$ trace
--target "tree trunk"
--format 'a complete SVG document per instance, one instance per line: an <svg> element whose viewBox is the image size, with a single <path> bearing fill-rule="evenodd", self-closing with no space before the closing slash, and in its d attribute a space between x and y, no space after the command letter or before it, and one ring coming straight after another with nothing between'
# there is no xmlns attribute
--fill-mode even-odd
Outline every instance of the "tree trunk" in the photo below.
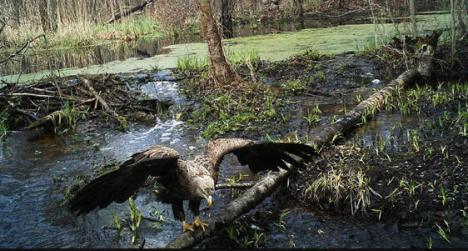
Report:
<svg viewBox="0 0 468 251"><path fill-rule="evenodd" d="M39 0L38 3L39 10L42 28L44 32L55 32L57 29L57 4L56 0Z"/></svg>
<svg viewBox="0 0 468 251"><path fill-rule="evenodd" d="M298 17L300 22L300 28L303 29L305 28L304 19L304 10L303 6L304 4L304 0L294 0L294 15Z"/></svg>
<svg viewBox="0 0 468 251"><path fill-rule="evenodd" d="M204 239L208 237L213 236L241 215L249 211L271 194L288 176L294 170L286 171L282 170L278 172L271 172L265 176L251 188L246 191L239 197L228 204L219 211L219 213L208 220L208 227L205 232L197 231L193 233L187 232L180 235L166 246L166 248L189 248L199 243ZM315 130L311 142L308 143L318 149L325 144L332 141L335 136L348 132L362 122L363 116L370 116L366 111L377 109L381 109L392 95L396 93L398 89L406 87L414 83L421 75L418 70L410 70L403 73L384 88L370 96L369 98L359 104L342 118L333 124ZM428 47L423 52L419 68L425 69L429 69L432 64L432 57L437 43L434 45L424 45ZM432 35L438 39L441 33L436 33Z"/></svg>
<svg viewBox="0 0 468 251"><path fill-rule="evenodd" d="M369 7L371 11L372 18L374 29L374 38L375 46L379 45L378 44L378 27L377 18L375 14L373 1L372 0L368 0Z"/></svg>
<svg viewBox="0 0 468 251"><path fill-rule="evenodd" d="M453 61L456 50L456 21L455 0L450 0L451 19L451 53L452 61Z"/></svg>
<svg viewBox="0 0 468 251"><path fill-rule="evenodd" d="M416 38L418 35L417 24L416 17L416 13L415 0L409 0L409 5L411 21L412 22L413 36Z"/></svg>
<svg viewBox="0 0 468 251"><path fill-rule="evenodd" d="M41 22L42 27L43 31L44 32L46 33L50 31L49 26L50 28L49 23L47 7L47 0L39 0L38 2L38 6Z"/></svg>
<svg viewBox="0 0 468 251"><path fill-rule="evenodd" d="M235 75L227 61L224 54L223 49L221 38L215 19L214 20L212 9L210 4L210 0L198 0L198 4L200 12L201 19L202 31L208 44L209 59L210 59L212 77L213 77L215 82L221 84L228 84L233 82L235 78Z"/></svg>
<svg viewBox="0 0 468 251"><path fill-rule="evenodd" d="M57 0L48 0L47 3L47 8L49 23L49 27L50 31L55 32L56 32L58 28L57 19Z"/></svg>
<svg viewBox="0 0 468 251"><path fill-rule="evenodd" d="M21 22L20 18L21 16L21 8L23 0L16 0L18 1L13 1L13 18L15 26L15 27L19 27L21 25L20 21Z"/></svg>
<svg viewBox="0 0 468 251"><path fill-rule="evenodd" d="M233 0L220 0L220 22L222 27L223 33L224 38L232 38L233 36L233 24L232 15L234 7L234 3L235 4Z"/></svg>
<svg viewBox="0 0 468 251"><path fill-rule="evenodd" d="M465 1L463 0L456 0L455 13L458 22L458 26L460 37L464 37L466 33L465 16L466 16Z"/></svg>

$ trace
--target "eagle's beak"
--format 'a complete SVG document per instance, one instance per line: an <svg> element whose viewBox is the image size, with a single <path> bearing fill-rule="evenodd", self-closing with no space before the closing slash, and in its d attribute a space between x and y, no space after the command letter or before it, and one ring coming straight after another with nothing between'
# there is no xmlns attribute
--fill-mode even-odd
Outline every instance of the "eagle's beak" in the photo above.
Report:
<svg viewBox="0 0 468 251"><path fill-rule="evenodd" d="M206 198L208 206L209 207L211 207L213 204L213 200L211 195Z"/></svg>

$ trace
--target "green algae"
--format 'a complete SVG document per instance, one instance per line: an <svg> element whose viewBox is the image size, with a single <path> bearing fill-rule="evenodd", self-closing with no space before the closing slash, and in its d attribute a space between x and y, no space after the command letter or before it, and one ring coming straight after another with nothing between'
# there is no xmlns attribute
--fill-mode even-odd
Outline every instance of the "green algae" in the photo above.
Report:
<svg viewBox="0 0 468 251"><path fill-rule="evenodd" d="M345 25L327 28L306 29L299 31L228 39L224 41L225 49L231 51L256 51L262 60L275 61L280 61L309 50L315 50L322 54L337 54L350 51L360 51L370 46L374 38L374 24L359 24L357 25ZM59 75L64 76L83 74L128 73L154 69L169 69L177 67L177 58L186 56L207 57L207 45L203 43L188 43L168 46L169 53L142 59L138 58L130 58L123 61L115 61L100 65L94 65L79 69L73 68L27 74L4 76L0 77L0 81L13 82L29 82ZM447 27L450 19L450 15L422 15L417 18L422 21L418 23L420 31L427 31ZM379 29L388 36L384 40L396 35L395 26L390 23L380 25Z"/></svg>

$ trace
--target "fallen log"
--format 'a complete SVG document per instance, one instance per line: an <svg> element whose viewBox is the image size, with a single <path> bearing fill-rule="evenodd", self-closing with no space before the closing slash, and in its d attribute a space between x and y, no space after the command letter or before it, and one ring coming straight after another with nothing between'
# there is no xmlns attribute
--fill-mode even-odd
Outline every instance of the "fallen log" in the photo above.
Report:
<svg viewBox="0 0 468 251"><path fill-rule="evenodd" d="M435 32L431 35L434 39L432 43L424 44L425 48L421 51L419 67L415 70L408 70L392 81L385 87L357 105L356 107L347 113L333 124L321 127L313 131L312 140L308 143L316 149L320 149L324 145L332 141L336 135L341 135L349 131L354 127L358 126L363 119L374 114L368 112L382 109L387 101L391 97L400 89L411 85L418 79L422 77L427 78L427 73L430 72L437 41L441 34L440 32ZM208 225L205 232L197 231L193 233L189 232L184 233L178 236L165 247L168 248L189 248L199 243L204 239L216 234L242 214L246 213L253 208L271 194L294 170L292 167L289 171L282 170L278 172L270 172L262 178L251 188L246 191L239 197L223 207L216 215L207 221ZM422 68L423 72L419 72Z"/></svg>
<svg viewBox="0 0 468 251"><path fill-rule="evenodd" d="M107 24L110 24L122 18L123 17L129 16L131 14L140 10L142 10L148 5L154 2L154 0L146 0L141 4L123 12L124 13L118 13L114 15L111 19L107 21Z"/></svg>

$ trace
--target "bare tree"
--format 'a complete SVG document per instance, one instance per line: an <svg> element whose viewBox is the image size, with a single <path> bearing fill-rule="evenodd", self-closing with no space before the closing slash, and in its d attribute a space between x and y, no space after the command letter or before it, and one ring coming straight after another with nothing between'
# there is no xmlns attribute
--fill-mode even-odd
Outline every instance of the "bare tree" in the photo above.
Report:
<svg viewBox="0 0 468 251"><path fill-rule="evenodd" d="M209 57L211 66L210 70L213 78L216 83L225 84L232 83L235 78L235 74L232 70L226 59L224 54L223 49L221 38L215 18L213 17L213 13L211 5L209 0L198 0L198 4L200 12L202 31L208 44Z"/></svg>

